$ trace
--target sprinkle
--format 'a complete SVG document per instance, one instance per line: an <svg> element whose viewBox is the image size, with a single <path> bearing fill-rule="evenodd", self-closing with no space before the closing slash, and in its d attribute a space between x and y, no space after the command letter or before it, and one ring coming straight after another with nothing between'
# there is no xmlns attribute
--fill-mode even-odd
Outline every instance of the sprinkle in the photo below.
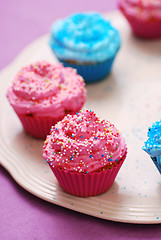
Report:
<svg viewBox="0 0 161 240"><path fill-rule="evenodd" d="M80 137L83 138L83 136Z"/></svg>
<svg viewBox="0 0 161 240"><path fill-rule="evenodd" d="M90 155L88 156L91 158L94 156Z"/></svg>
<svg viewBox="0 0 161 240"><path fill-rule="evenodd" d="M97 139L97 137L94 138Z"/></svg>
<svg viewBox="0 0 161 240"><path fill-rule="evenodd" d="M104 157L104 154L100 155L103 157Z"/></svg>

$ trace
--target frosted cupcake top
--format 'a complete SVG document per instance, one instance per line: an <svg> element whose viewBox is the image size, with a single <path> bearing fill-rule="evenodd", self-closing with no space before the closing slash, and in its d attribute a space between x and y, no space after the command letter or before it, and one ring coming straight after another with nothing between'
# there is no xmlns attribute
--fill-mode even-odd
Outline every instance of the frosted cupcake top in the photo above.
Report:
<svg viewBox="0 0 161 240"><path fill-rule="evenodd" d="M81 61L100 62L112 57L116 54L120 46L120 38L119 33L116 29L112 27L110 23L99 14L97 13L90 12L88 13L79 13L72 15L65 19L61 19L55 22L52 27L51 32L51 37L49 42L51 47L59 59L63 59Z"/></svg>
<svg viewBox="0 0 161 240"><path fill-rule="evenodd" d="M159 162L161 163L161 121L158 121L156 122L150 127L147 136L148 134L148 139L145 143L143 147L143 150L147 152L151 157L156 157Z"/></svg>
<svg viewBox="0 0 161 240"><path fill-rule="evenodd" d="M148 20L161 20L161 1L159 0L121 0L119 1L119 5L121 9L121 10L130 16L132 16L137 18L141 20L147 21Z"/></svg>
<svg viewBox="0 0 161 240"><path fill-rule="evenodd" d="M96 115L93 111L85 109L74 115L68 115L61 121L53 127L44 144L43 153L43 157L47 160L51 167L55 167L69 171L74 171L82 173L89 173L97 171L108 165L115 163L121 159L125 153L126 147L124 140L115 126L106 120L102 120L96 116Z"/></svg>
<svg viewBox="0 0 161 240"><path fill-rule="evenodd" d="M78 75L74 69L70 68L66 68L59 64L51 64L45 61L41 61L22 68L17 74L14 79L11 86L8 88L7 95L11 105L13 106L16 112L28 114L33 113L39 116L58 116L65 115L65 112L71 112L76 111L81 108L85 101L86 97L86 93L84 81L82 77Z"/></svg>

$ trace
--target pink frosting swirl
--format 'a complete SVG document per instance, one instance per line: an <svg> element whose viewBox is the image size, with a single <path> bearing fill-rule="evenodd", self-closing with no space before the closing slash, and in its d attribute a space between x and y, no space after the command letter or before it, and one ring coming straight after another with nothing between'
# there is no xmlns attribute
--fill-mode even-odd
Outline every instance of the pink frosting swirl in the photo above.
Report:
<svg viewBox="0 0 161 240"><path fill-rule="evenodd" d="M33 113L39 116L49 116L51 117L56 115L59 116L64 115L69 112L71 113L75 112L82 107L85 101L86 97L86 93L84 81L82 77L75 72L77 71L71 68L66 68L59 64L51 64L45 61L41 61L22 68L20 72L16 75L14 80L12 84L8 89L7 96L11 104L14 108L16 112L28 114Z"/></svg>
<svg viewBox="0 0 161 240"><path fill-rule="evenodd" d="M119 5L120 9L128 15L132 17L137 18L143 21L157 20L161 20L161 1L159 0L120 0L119 3Z"/></svg>
<svg viewBox="0 0 161 240"><path fill-rule="evenodd" d="M113 124L108 121L99 119L93 111L85 109L74 115L68 115L61 121L53 127L44 144L43 152L43 156L47 161L51 167L55 167L69 171L75 171L85 173L89 173L93 172L98 171L104 167L110 166L118 161L122 158L126 151L126 145L123 138Z"/></svg>

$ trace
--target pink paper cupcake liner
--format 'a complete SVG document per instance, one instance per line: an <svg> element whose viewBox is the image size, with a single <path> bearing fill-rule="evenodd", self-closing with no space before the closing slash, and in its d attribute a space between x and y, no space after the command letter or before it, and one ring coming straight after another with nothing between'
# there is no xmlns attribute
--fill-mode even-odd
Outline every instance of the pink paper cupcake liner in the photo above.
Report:
<svg viewBox="0 0 161 240"><path fill-rule="evenodd" d="M105 171L91 173L87 174L74 172L67 171L56 168L51 167L52 170L57 180L62 188L69 194L81 197L87 197L99 195L103 193L109 189L112 185L126 157L127 153L128 152L126 152L119 163L114 167L112 169L108 169Z"/></svg>
<svg viewBox="0 0 161 240"><path fill-rule="evenodd" d="M56 124L56 123L62 119L58 118L52 118L46 117L38 118L21 114L17 114L22 124L25 131L30 135L36 138L43 139L45 139L48 134L49 134L51 126Z"/></svg>
<svg viewBox="0 0 161 240"><path fill-rule="evenodd" d="M124 13L124 14L130 25L135 35L142 38L149 38L154 39L152 38L157 38L161 37L161 21L150 21L146 22L140 21L129 16Z"/></svg>

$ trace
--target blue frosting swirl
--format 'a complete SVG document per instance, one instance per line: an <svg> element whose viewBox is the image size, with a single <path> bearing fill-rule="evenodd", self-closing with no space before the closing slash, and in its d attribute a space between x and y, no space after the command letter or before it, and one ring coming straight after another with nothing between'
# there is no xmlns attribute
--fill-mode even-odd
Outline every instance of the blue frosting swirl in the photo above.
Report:
<svg viewBox="0 0 161 240"><path fill-rule="evenodd" d="M161 164L161 120L156 122L149 128L148 135L147 133L148 137L148 140L144 143L143 150L147 152L151 157L155 157L158 163Z"/></svg>
<svg viewBox="0 0 161 240"><path fill-rule="evenodd" d="M92 12L86 13L79 13L72 15L65 19L58 20L52 25L51 32L51 36L49 42L50 46L58 58L64 60L73 60L86 62L88 61L97 62L101 62L115 56L120 47L121 42L119 32L115 28L111 26L110 22L103 18L100 14Z"/></svg>

